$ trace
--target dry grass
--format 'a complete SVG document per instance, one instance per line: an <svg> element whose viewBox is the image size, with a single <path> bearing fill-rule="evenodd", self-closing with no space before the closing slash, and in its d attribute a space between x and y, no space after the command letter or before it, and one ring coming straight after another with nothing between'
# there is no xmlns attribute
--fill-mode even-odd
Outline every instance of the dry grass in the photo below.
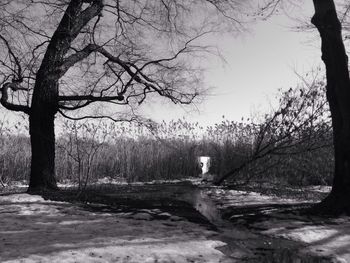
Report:
<svg viewBox="0 0 350 263"><path fill-rule="evenodd" d="M102 178L117 179L128 182L179 179L197 176L201 172L197 164L197 156L207 155L212 158L210 173L218 175L224 174L246 161L252 154L256 126L250 123L225 121L210 127L202 127L197 123L190 123L183 120L179 120L168 123L164 122L151 129L133 123L119 124L112 123L70 122L64 122L62 131L57 135L56 160L56 172L59 182L69 181L79 183L80 187ZM289 155L269 155L248 165L234 176L233 182L245 182L251 180L261 182L285 183L292 185L329 184L332 172L332 148L321 148L315 151ZM0 157L0 182L4 185L13 181L26 180L29 173L30 165L30 143L28 137L21 135L13 135L13 130L8 132L2 132L0 139L1 148Z"/></svg>

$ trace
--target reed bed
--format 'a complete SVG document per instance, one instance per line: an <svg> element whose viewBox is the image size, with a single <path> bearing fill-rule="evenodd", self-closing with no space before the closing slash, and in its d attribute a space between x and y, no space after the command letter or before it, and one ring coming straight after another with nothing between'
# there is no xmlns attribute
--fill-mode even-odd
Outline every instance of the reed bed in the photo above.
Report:
<svg viewBox="0 0 350 263"><path fill-rule="evenodd" d="M236 122L227 120L223 117L220 123L207 127L181 119L176 121L163 122L150 128L138 123L126 123L62 121L59 126L56 151L56 175L59 182L73 182L82 187L99 180L115 180L123 182L130 182L180 179L200 176L201 171L197 161L197 156L208 156L212 159L210 173L216 176L222 175L239 167L251 157L255 146L258 126L249 121ZM294 154L270 154L251 162L242 168L236 171L229 181L233 183L266 182L294 185L330 184L332 175L333 150L331 146L317 148L311 151L303 150L303 144L296 144ZM27 180L30 169L30 142L28 137L20 134L14 135L14 130L2 128L0 136L0 184L5 185L15 181ZM319 137L319 145L324 144L325 137ZM326 136L328 141L332 136Z"/></svg>

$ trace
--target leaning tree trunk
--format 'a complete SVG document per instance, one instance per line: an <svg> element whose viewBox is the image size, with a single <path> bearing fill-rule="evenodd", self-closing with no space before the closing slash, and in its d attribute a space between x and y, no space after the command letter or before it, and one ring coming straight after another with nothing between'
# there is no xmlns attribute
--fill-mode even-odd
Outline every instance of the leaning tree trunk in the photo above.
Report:
<svg viewBox="0 0 350 263"><path fill-rule="evenodd" d="M335 167L333 185L331 193L316 208L319 212L330 214L350 213L350 83L348 65L348 61L341 33L341 24L337 16L335 5L333 0L313 0L315 10L315 14L311 21L317 28L320 34L321 39L322 59L326 65L327 87L327 98L329 103L332 120L335 161Z"/></svg>
<svg viewBox="0 0 350 263"><path fill-rule="evenodd" d="M45 190L59 189L57 187L55 176L55 143L54 120L57 109L57 95L58 97L57 81L46 77L45 75L49 72L42 70L38 72L34 91L29 119L29 128L31 143L32 154L30 180L28 192L39 192Z"/></svg>

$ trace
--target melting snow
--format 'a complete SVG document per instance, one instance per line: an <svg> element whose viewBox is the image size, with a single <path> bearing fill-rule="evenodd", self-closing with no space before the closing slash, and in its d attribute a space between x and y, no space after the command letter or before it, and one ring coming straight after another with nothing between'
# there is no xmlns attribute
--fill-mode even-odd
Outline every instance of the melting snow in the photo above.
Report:
<svg viewBox="0 0 350 263"><path fill-rule="evenodd" d="M277 196L264 195L257 192L252 192L233 190L226 190L219 188L214 188L209 190L208 191L208 195L216 201L217 203L221 205L221 208L230 207L240 207L253 205L268 204L283 204L300 203L300 200L292 199L281 198Z"/></svg>
<svg viewBox="0 0 350 263"><path fill-rule="evenodd" d="M344 217L337 219L330 219L323 223L321 218L313 218L313 224L310 224L310 219L308 220L300 216L300 220L293 219L289 219L286 217L285 219L264 221L253 225L267 229L261 232L264 234L281 237L305 243L305 252L310 251L318 255L331 256L338 260L335 262L350 262L350 218Z"/></svg>
<svg viewBox="0 0 350 263"><path fill-rule="evenodd" d="M0 196L0 262L7 262L153 262L222 262L227 257L216 248L226 244L211 238L216 233L198 225L170 215L167 220L150 220L151 214L144 212L133 214L128 214L129 218L125 218L125 214L92 213L78 206L62 202L45 201L42 197L28 194L16 194L5 196ZM171 218L182 221L171 222ZM152 211L157 214L162 211Z"/></svg>

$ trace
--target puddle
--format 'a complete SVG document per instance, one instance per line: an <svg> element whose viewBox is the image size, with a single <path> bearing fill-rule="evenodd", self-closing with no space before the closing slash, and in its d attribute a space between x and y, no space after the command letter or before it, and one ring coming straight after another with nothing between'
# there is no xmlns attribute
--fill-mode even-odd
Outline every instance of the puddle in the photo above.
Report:
<svg viewBox="0 0 350 263"><path fill-rule="evenodd" d="M208 189L195 186L189 183L181 183L177 184L160 184L133 186L106 187L101 191L96 190L86 193L84 201L106 204L108 209L112 209L123 207L125 211L131 212L135 209L159 209L164 212L168 212L173 215L183 217L190 221L208 226L213 225L218 231L216 238L228 244L220 249L222 252L233 259L233 262L265 262L288 263L304 263L333 262L331 259L309 254L302 254L303 244L280 238L274 238L260 234L257 229L251 229L243 224L235 224L223 218L223 212L219 210L213 200L206 194Z"/></svg>
<svg viewBox="0 0 350 263"><path fill-rule="evenodd" d="M211 198L206 194L204 190L197 187L196 187L187 192L184 192L182 195L178 196L179 199L188 203L199 212L206 218L208 219L208 221L217 226L221 226L224 224L224 220L222 218L221 213Z"/></svg>
<svg viewBox="0 0 350 263"><path fill-rule="evenodd" d="M231 230L239 226L237 226L228 221L223 219L223 213L217 207L215 203L206 193L205 188L195 187L197 188L192 188L187 192L183 192L182 195L176 196L181 200L191 204L192 206L218 228L224 235L217 236L228 245L220 249L224 253L236 261L253 262L292 263L320 263L335 262L330 258L316 255L309 253L305 254L300 251L305 247L301 244L290 240L265 236L254 232L253 230L248 228L233 231Z"/></svg>

